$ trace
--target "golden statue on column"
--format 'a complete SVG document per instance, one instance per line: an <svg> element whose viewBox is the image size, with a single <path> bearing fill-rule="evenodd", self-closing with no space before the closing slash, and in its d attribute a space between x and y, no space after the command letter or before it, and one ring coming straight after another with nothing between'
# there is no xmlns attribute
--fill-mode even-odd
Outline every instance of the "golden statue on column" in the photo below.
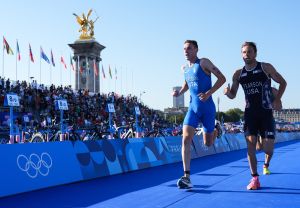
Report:
<svg viewBox="0 0 300 208"><path fill-rule="evenodd" d="M79 38L82 40L90 39L94 39L94 23L98 20L98 16L95 20L89 20L89 18L92 12L92 10L91 8L88 12L88 13L86 16L83 12L82 17L81 17L74 13L73 14L76 18L76 19L79 24L81 28L80 28L79 32L81 32L81 34Z"/></svg>

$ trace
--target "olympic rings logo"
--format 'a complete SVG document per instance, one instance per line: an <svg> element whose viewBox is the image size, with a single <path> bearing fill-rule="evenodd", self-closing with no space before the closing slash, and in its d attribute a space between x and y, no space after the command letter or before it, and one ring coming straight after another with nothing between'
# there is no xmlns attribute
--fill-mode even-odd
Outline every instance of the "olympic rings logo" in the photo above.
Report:
<svg viewBox="0 0 300 208"><path fill-rule="evenodd" d="M28 157L22 154L17 156L17 164L20 170L26 172L28 176L32 178L36 178L37 177L39 173L43 176L47 176L49 173L50 169L52 166L52 159L50 155L48 153L44 152L40 156L34 153L33 153Z"/></svg>

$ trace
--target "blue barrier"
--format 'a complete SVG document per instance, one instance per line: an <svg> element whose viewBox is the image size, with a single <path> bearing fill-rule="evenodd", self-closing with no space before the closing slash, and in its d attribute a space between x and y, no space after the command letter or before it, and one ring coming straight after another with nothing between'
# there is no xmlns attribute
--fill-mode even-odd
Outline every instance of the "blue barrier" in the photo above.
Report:
<svg viewBox="0 0 300 208"><path fill-rule="evenodd" d="M230 151L230 148L228 143L225 137L226 136L222 136L221 138L215 140L214 144L215 152L218 153L226 152Z"/></svg>
<svg viewBox="0 0 300 208"><path fill-rule="evenodd" d="M9 195L47 187L69 183L83 179L82 178L79 167L74 154L74 150L70 142L66 142L55 143L40 143L24 144L4 145L0 145L0 153L1 157L0 164L1 168L0 179L1 187L0 192L0 196Z"/></svg>
<svg viewBox="0 0 300 208"><path fill-rule="evenodd" d="M1 185L0 192L0 197L57 185L65 184L84 180L127 172L181 161L181 137L160 137L156 138L139 138L111 140L64 142L40 143L33 143L8 145L0 145L0 166L1 164L0 181ZM246 148L246 142L243 134L225 134L221 138L216 140L213 146L207 147L203 144L203 140L202 136L194 136L191 148L192 158L202 157L203 156ZM300 133L277 133L275 142L283 142L300 138Z"/></svg>
<svg viewBox="0 0 300 208"><path fill-rule="evenodd" d="M125 172L167 164L181 161L181 137L159 137L157 138L135 138L120 140L111 140L89 141L84 142L80 141L73 142L74 149L80 168L84 180L104 176L122 173ZM192 153L194 159L197 156L195 151L192 147Z"/></svg>
<svg viewBox="0 0 300 208"><path fill-rule="evenodd" d="M246 148L247 146L245 138L244 139L244 135L243 133L239 133L237 134L225 134L224 136L229 146L231 152L232 151Z"/></svg>
<svg viewBox="0 0 300 208"><path fill-rule="evenodd" d="M177 136L175 137L172 136L168 137L164 137L166 138L160 137L162 142L166 144L165 153L167 154L169 162L177 162L181 161L181 154L182 142L182 138L181 136ZM191 158L198 158L197 151L194 144L191 147Z"/></svg>
<svg viewBox="0 0 300 208"><path fill-rule="evenodd" d="M208 148L205 144L204 146L202 135L200 136L194 136L193 141L193 145L196 151L197 155L197 157L201 157L213 154L217 153L215 151L215 149L213 145L209 147Z"/></svg>
<svg viewBox="0 0 300 208"><path fill-rule="evenodd" d="M288 141L292 140L299 139L299 133L293 132L289 132L291 133L278 133L277 132L275 141L276 143Z"/></svg>

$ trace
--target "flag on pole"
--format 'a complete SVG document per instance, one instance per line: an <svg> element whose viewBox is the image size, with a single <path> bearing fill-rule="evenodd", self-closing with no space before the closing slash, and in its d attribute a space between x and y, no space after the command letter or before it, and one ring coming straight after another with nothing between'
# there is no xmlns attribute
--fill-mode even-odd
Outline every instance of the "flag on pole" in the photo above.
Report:
<svg viewBox="0 0 300 208"><path fill-rule="evenodd" d="M117 81L117 70L115 66L115 78Z"/></svg>
<svg viewBox="0 0 300 208"><path fill-rule="evenodd" d="M9 45L4 36L3 37L3 45L4 49L6 49L7 54L14 55L13 51L12 50Z"/></svg>
<svg viewBox="0 0 300 208"><path fill-rule="evenodd" d="M105 79L106 78L103 66L102 64L102 71L103 79Z"/></svg>
<svg viewBox="0 0 300 208"><path fill-rule="evenodd" d="M44 52L41 46L40 49L40 54L41 58L45 60L49 65L50 63L50 61L47 56Z"/></svg>
<svg viewBox="0 0 300 208"><path fill-rule="evenodd" d="M65 69L67 69L67 66L63 58L63 56L61 56L61 62L64 66Z"/></svg>
<svg viewBox="0 0 300 208"><path fill-rule="evenodd" d="M21 59L20 48L19 50L18 40L17 43L17 58L19 62Z"/></svg>
<svg viewBox="0 0 300 208"><path fill-rule="evenodd" d="M51 51L51 62L54 67L55 67L54 57L52 52L52 48Z"/></svg>
<svg viewBox="0 0 300 208"><path fill-rule="evenodd" d="M75 69L73 63L72 56L70 54L70 64L73 71L75 71Z"/></svg>
<svg viewBox="0 0 300 208"><path fill-rule="evenodd" d="M98 67L97 69L96 58L94 61L94 70L95 76L98 76L99 72Z"/></svg>
<svg viewBox="0 0 300 208"><path fill-rule="evenodd" d="M111 80L112 78L112 74L111 69L109 64L109 73Z"/></svg>
<svg viewBox="0 0 300 208"><path fill-rule="evenodd" d="M35 63L34 62L34 60L31 48L31 45L29 43L29 54L31 62Z"/></svg>

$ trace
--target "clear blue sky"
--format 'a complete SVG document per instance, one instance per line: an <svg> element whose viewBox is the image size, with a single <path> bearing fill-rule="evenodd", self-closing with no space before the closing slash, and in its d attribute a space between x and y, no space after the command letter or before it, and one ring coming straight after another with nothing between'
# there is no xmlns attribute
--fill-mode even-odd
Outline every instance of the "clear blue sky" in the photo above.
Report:
<svg viewBox="0 0 300 208"><path fill-rule="evenodd" d="M288 87L282 99L284 108L299 108L300 71L298 62L300 53L300 2L296 0L254 0L250 1L234 0L147 0L107 1L102 0L68 1L47 0L43 1L28 0L24 1L1 1L1 35L5 37L16 54L16 38L19 42L22 59L18 66L18 79L23 80L27 79L28 65L28 43L31 44L36 63L30 65L31 75L39 80L39 49L41 45L48 57L52 48L56 61L56 67L52 68L53 84L60 84L60 56L63 55L69 68L69 57L72 51L67 44L72 43L79 38L79 27L72 13L85 14L91 8L95 10L100 18L95 24L95 39L107 48L102 51L102 58L107 77L109 65L118 70L118 78L116 82L116 92L126 94L131 93L139 96L142 91L146 92L142 97L142 101L150 107L161 110L172 105L171 91L173 86L181 86L184 80L180 68L185 62L183 54L183 42L187 39L197 39L200 48L199 57L207 57L223 72L227 79L227 83L231 81L234 71L243 65L240 50L241 45L245 40L256 42L258 47L258 60L271 63L281 73L288 83ZM230 100L224 96L221 89L213 95L215 102L220 96L220 110L224 111L236 107L244 109L244 97L241 86L236 99ZM15 80L15 57L5 55L5 76ZM101 80L101 92L115 91L115 80ZM42 83L49 84L50 69L48 64L42 60ZM63 83L70 85L69 71L63 70L62 76ZM1 51L0 61L1 65L1 76L3 59ZM92 13L92 19L96 18L96 13ZM186 105L188 105L188 93L186 95Z"/></svg>

